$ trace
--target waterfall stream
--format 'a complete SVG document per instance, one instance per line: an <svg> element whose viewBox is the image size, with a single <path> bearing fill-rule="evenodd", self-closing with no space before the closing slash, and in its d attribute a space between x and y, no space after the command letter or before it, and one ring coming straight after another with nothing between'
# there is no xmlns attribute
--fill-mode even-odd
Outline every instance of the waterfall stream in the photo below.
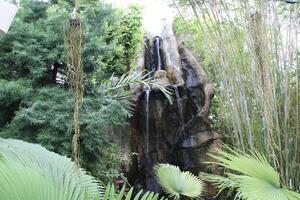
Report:
<svg viewBox="0 0 300 200"><path fill-rule="evenodd" d="M148 87L145 92L145 113L146 117L145 122L145 131L146 149L146 155L148 158L149 152L149 106L150 90ZM160 52L160 37L155 37L155 49L157 65L155 69L155 71L162 70L162 60ZM149 73L148 77L151 78L151 76Z"/></svg>
<svg viewBox="0 0 300 200"><path fill-rule="evenodd" d="M206 161L206 154L213 145L217 146L217 142L218 134L211 132L209 123L197 115L199 109L205 100L202 80L207 78L206 74L201 74L203 70L193 55L188 52L182 45L178 45L173 33L169 31L160 36L145 38L145 46L138 59L136 71L142 73L144 69L147 77L157 84L150 87L140 83L139 87L133 87L136 103L134 115L130 120L130 124L128 130L130 138L126 138L127 134L121 136L127 145L121 145L122 149L127 152L128 158L132 158L130 165L129 181L136 188L160 192L161 190L156 180L154 166L159 163L169 163L178 166L183 170L190 171L195 174L199 174L200 171L206 171L205 165L201 164ZM163 93L159 89L156 85L163 87L173 90L174 103L170 104Z"/></svg>
<svg viewBox="0 0 300 200"><path fill-rule="evenodd" d="M157 55L157 66L156 70L162 70L162 61L160 53L160 39L161 38L157 37L155 39L156 57Z"/></svg>
<svg viewBox="0 0 300 200"><path fill-rule="evenodd" d="M146 155L148 158L149 150L149 103L150 91L148 88L145 92L145 112L146 116L145 127L145 132L146 148Z"/></svg>
<svg viewBox="0 0 300 200"><path fill-rule="evenodd" d="M175 95L176 95L176 99L178 110L180 121L181 129L185 128L184 127L184 119L183 112L182 101L180 95L179 90L177 85L174 85Z"/></svg>

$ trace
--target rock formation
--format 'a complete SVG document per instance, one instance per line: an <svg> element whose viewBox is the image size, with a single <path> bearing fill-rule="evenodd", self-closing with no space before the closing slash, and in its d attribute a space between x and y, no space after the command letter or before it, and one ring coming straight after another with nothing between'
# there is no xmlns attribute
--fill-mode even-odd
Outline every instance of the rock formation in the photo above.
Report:
<svg viewBox="0 0 300 200"><path fill-rule="evenodd" d="M168 163L179 166L183 170L188 170L198 175L200 171L207 171L207 166L203 163L209 159L206 153L219 146L220 136L210 128L210 123L208 118L209 114L210 103L213 96L213 85L210 83L207 75L194 56L182 45L178 45L175 37L170 26L166 26L161 37L149 38L145 39L145 48L138 60L136 71L141 71L145 70L152 73L148 74L161 85L168 88L173 91L173 104L170 104L163 94L155 88L145 88L141 86L131 88L135 93L136 108L133 116L126 131L122 133L126 141L120 142L126 150L127 156L132 158L130 166L129 181L138 189L143 189L160 192L161 190L155 179L153 168L157 163Z"/></svg>

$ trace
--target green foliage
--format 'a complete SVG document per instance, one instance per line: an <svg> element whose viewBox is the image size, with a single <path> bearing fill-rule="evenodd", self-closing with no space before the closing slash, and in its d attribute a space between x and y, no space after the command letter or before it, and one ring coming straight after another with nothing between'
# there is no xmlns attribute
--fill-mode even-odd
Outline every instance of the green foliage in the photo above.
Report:
<svg viewBox="0 0 300 200"><path fill-rule="evenodd" d="M15 112L15 115L9 125L3 128L2 136L7 137L13 137L41 144L50 150L65 155L70 156L71 150L72 124L72 111L74 99L70 93L66 90L56 86L54 87L44 87L40 89L35 89L28 93L25 98L21 100L19 110ZM124 124L126 119L127 113L123 106L116 100L109 100L96 96L86 96L82 106L80 120L81 135L80 144L80 153L82 161L84 167L91 171L93 175L98 177L102 180L107 181L114 177L106 177L105 171L112 171L118 167L121 161L116 157L117 149L109 142L109 138L101 132L105 127L112 126L119 126Z"/></svg>
<svg viewBox="0 0 300 200"><path fill-rule="evenodd" d="M179 167L167 164L160 164L155 167L155 173L158 181L161 186L165 191L165 192L169 194L170 198L174 197L176 199L180 199L181 196L183 196L191 198L199 198L203 193L204 184L200 179L189 172L188 171L184 172L182 172L179 168Z"/></svg>
<svg viewBox="0 0 300 200"><path fill-rule="evenodd" d="M0 111L3 116L2 131L0 134L3 137L8 137L17 138L36 143L40 143L48 149L67 156L71 156L72 118L72 112L74 99L71 93L67 90L57 86L52 86L37 88L32 88L30 82L22 81L9 81L1 80L2 86L0 92L1 105L4 109ZM123 75L120 79L112 79L101 84L96 92L90 92L84 98L80 116L80 126L81 130L80 147L80 156L82 165L103 182L111 181L121 175L118 171L121 162L116 145L112 144L107 135L102 134L107 127L118 127L126 124L126 120L130 115L132 103L130 103L131 91L124 90L129 84L131 85L143 83L147 85L148 81L143 79L141 74Z"/></svg>
<svg viewBox="0 0 300 200"><path fill-rule="evenodd" d="M130 100L132 96L134 91L130 87L134 86L133 87L137 84L141 84L149 88L152 86L158 88L165 96L169 101L172 105L172 99L171 94L172 94L170 90L161 86L152 78L147 78L148 74L143 75L143 72L137 73L139 72L134 72L130 74L124 74L119 78L112 76L110 79L102 81L99 85L99 89L98 89L97 93L108 99L113 99L118 101L127 109L128 113L132 112L134 108L134 105Z"/></svg>
<svg viewBox="0 0 300 200"><path fill-rule="evenodd" d="M23 80L16 81L12 81L0 80L0 127L4 126L11 121L14 115L15 110L18 109L21 100L27 96L30 90L30 89L25 86L28 85L28 80L27 82Z"/></svg>
<svg viewBox="0 0 300 200"><path fill-rule="evenodd" d="M64 34L65 24L68 22L69 14L72 9L70 4L64 1L59 1L55 3L27 0L23 0L16 18L10 30L4 37L0 38L0 61L1 65L0 78L6 79L27 78L31 79L40 83L55 83L55 78L58 72L63 73L65 68L64 59ZM140 39L142 38L141 31L141 15L139 9L135 7L131 8L128 12L118 12L102 1L97 2L86 2L83 7L78 10L83 21L84 41L84 46L82 53L84 70L88 78L93 80L110 77L112 73L120 75L127 71L136 54Z"/></svg>
<svg viewBox="0 0 300 200"><path fill-rule="evenodd" d="M215 126L227 136L226 140L242 151L256 150L264 154L272 166L279 170L283 183L294 190L299 191L300 176L299 159L299 148L300 143L299 130L300 117L299 100L299 46L294 43L293 38L299 37L299 32L293 31L299 29L299 18L296 5L257 0L255 4L243 1L230 2L221 0L216 2L192 0L187 3L194 13L197 31L191 28L193 36L203 35L201 39L195 40L191 47L198 53L203 53L204 60L203 64L215 78L217 94L213 110L217 107L217 116L216 121L219 125ZM273 16L278 16L270 23L269 19ZM176 29L180 32L184 32L183 28ZM178 25L183 26L183 21ZM287 31L291 35L285 35Z"/></svg>
<svg viewBox="0 0 300 200"><path fill-rule="evenodd" d="M5 139L0 138L0 188L0 199L7 200L35 200L39 199L50 200L76 200L99 199L100 195L100 188L94 178L86 174L84 170L77 167L70 159L51 152L39 145L27 143L19 140Z"/></svg>
<svg viewBox="0 0 300 200"><path fill-rule="evenodd" d="M9 105L12 103L20 101L23 97L24 99L27 93L28 94L29 89L25 86L29 84L25 82L27 81L20 80L18 81L9 81L0 79L0 101L1 105Z"/></svg>
<svg viewBox="0 0 300 200"><path fill-rule="evenodd" d="M142 33L141 29L142 23L142 18L140 8L136 6L132 6L125 12L120 12L119 16L120 18L119 22L112 26L110 28L107 33L105 40L108 42L113 44L113 55L109 55L104 58L105 65L103 65L103 70L110 73L114 72L117 75L122 75L130 70L130 66L132 62L135 58L140 45L142 40Z"/></svg>
<svg viewBox="0 0 300 200"><path fill-rule="evenodd" d="M211 155L217 162L217 164L229 170L226 174L226 177L219 176L206 174L205 176L207 180L214 183L222 190L229 188L237 191L236 199L253 200L296 200L300 199L300 194L287 189L287 187L282 186L280 182L280 177L277 171L270 165L265 157L261 153L255 152L251 152L251 154L247 154L240 152L235 151L227 147L226 149L228 153L224 151L220 151L215 155Z"/></svg>
<svg viewBox="0 0 300 200"><path fill-rule="evenodd" d="M84 43L82 50L82 55L84 70L90 80L94 81L109 77L113 73L116 71L112 70L107 73L106 68L108 64L106 57L114 57L116 53L115 54L114 48L120 48L112 42L106 41L106 36L109 30L119 21L118 18L117 12L108 5L106 5L103 1L99 1L95 5L87 6L82 10L80 10L79 14L82 20L83 24Z"/></svg>
<svg viewBox="0 0 300 200"><path fill-rule="evenodd" d="M66 9L55 10L56 15L48 11L49 3L41 2L33 3L30 1L22 1L21 8L9 32L5 36L0 39L0 64L1 62L0 78L11 79L21 78L24 77L39 81L45 81L52 82L52 72L53 65L58 65L62 62L63 42L62 34L60 28L61 22L69 15Z"/></svg>
<svg viewBox="0 0 300 200"><path fill-rule="evenodd" d="M120 192L117 195L114 185L110 184L108 184L105 191L103 200L123 200L121 199L130 200L132 199L137 200L165 200L165 198L163 197L159 198L159 194L157 194L153 192L146 192L146 193L142 195L143 191L142 190L137 193L136 196L133 196L133 187L126 193L125 194L126 185L123 185L123 186Z"/></svg>
<svg viewBox="0 0 300 200"><path fill-rule="evenodd" d="M41 144L50 150L70 157L71 149L72 125L72 111L74 100L70 92L62 85L58 86L56 78L58 74L63 81L65 77L66 67L64 60L64 31L72 6L70 1L60 0L55 0L47 2L30 0L22 0L18 13L10 30L4 37L0 38L0 61L1 65L0 72L0 118L0 135L7 138L21 138L27 141ZM80 139L80 157L83 167L87 168L91 173L105 183L112 180L121 175L118 171L121 163L117 146L111 143L109 136L103 134L108 127L117 127L126 124L126 119L129 115L127 99L117 99L111 97L117 90L111 91L104 95L99 93L96 89L105 77L111 77L112 73L119 74L125 70L123 59L128 57L132 62L137 46L137 39L140 35L141 18L138 10L133 10L127 13L117 11L102 1L81 1L78 12L83 22L84 45L81 50L85 75L85 94L80 115L80 127L82 133ZM122 88L118 88L118 94L124 94L128 93ZM112 35L117 31L123 34L122 39L119 35ZM115 49L122 49L122 53L115 52ZM125 37L127 30L132 32ZM121 22L125 19L129 21ZM128 51L124 49L125 45Z"/></svg>

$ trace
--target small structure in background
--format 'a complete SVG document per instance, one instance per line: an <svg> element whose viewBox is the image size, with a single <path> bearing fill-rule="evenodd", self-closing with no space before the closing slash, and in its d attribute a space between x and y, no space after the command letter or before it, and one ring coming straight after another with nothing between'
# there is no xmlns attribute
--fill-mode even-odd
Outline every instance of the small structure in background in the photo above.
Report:
<svg viewBox="0 0 300 200"><path fill-rule="evenodd" d="M9 29L17 12L18 7L15 4L11 3L8 2L4 0L0 0L0 36L6 34Z"/></svg>

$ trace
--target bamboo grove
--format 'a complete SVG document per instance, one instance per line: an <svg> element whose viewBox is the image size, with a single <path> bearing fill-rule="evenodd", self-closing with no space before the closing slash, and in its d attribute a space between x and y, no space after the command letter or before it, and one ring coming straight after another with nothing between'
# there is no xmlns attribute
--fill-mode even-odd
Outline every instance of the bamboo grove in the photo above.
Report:
<svg viewBox="0 0 300 200"><path fill-rule="evenodd" d="M205 1L190 0L186 1L172 1L183 17L184 10L188 9L192 11L198 25L197 29L204 37L206 48L214 66L212 70L217 76L216 78L220 83L218 90L223 105L218 105L223 108L228 122L227 140L237 148L245 152L249 150L262 152L280 173L282 181L291 188L300 191L300 171L300 114L299 105L300 92L299 81L300 77L299 58L299 4L289 4L278 1L247 1L227 0Z"/></svg>

